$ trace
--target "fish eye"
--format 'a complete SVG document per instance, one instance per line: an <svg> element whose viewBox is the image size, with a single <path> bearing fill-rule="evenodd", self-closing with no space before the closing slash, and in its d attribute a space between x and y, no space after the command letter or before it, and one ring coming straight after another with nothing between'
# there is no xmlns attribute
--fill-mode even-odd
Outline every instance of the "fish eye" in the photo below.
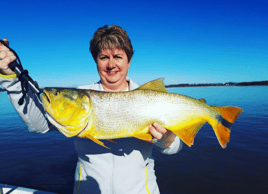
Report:
<svg viewBox="0 0 268 194"><path fill-rule="evenodd" d="M54 94L56 97L59 93L60 92L54 92Z"/></svg>

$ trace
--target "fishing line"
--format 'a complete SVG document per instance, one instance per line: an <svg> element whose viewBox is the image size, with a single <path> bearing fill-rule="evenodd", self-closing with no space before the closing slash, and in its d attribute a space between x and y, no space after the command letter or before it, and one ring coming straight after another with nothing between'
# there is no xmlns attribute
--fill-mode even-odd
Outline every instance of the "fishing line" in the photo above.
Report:
<svg viewBox="0 0 268 194"><path fill-rule="evenodd" d="M36 94L39 99L40 99L40 95L42 92L39 88L39 87L36 81L35 81L29 76L28 71L23 69L20 59L16 52L7 45L4 41L0 40L1 43L5 46L16 56L17 60L16 60L9 64L10 69L15 72L18 77L19 81L21 82L21 86L23 95L22 96L18 102L19 105L22 105L25 97L27 93L28 89L28 85L29 85L31 90Z"/></svg>

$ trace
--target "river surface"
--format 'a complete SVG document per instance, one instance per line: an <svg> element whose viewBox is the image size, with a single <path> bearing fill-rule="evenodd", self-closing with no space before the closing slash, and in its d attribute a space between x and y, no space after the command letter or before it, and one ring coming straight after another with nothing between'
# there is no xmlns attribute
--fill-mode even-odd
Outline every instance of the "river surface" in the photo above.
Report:
<svg viewBox="0 0 268 194"><path fill-rule="evenodd" d="M179 153L170 156L161 154L155 149L153 152L156 164L155 169L160 190L162 194L171 194L204 192L209 193L224 193L237 192L241 193L250 192L262 192L268 189L268 86L250 86L248 87L211 87L177 88L168 89L169 92L178 93L197 98L205 98L210 105L224 106L229 105L241 107L244 111L240 116L232 127L232 131L230 141L226 149L221 148L210 125L205 124L196 137L192 148L185 145ZM30 133L13 108L5 92L1 92L0 98L0 183L25 187L58 193L67 194L72 194L74 173L77 160L77 155L74 149L73 139L68 139L58 132L52 132L45 134L40 134Z"/></svg>

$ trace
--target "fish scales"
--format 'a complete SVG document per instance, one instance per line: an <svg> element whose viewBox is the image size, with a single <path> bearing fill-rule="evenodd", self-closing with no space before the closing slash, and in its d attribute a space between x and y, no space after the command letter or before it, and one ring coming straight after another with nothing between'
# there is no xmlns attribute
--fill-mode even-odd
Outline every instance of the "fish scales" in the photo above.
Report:
<svg viewBox="0 0 268 194"><path fill-rule="evenodd" d="M136 90L131 93L127 92L118 93L96 92L89 91L88 94L92 104L92 113L94 116L94 127L97 132L94 137L99 139L116 138L132 136L135 132L146 133L149 131L148 125L157 122L164 127L170 128L177 124L193 118L186 117L183 115L187 115L187 112L194 110L195 114L191 117L198 117L202 111L202 113L206 112L209 113L204 105L200 105L196 109L196 103L201 103L194 99L191 101L187 100L184 96L170 93L163 93L159 94L159 92L146 90Z"/></svg>
<svg viewBox="0 0 268 194"><path fill-rule="evenodd" d="M83 138L88 138L102 146L107 147L98 139L112 139L128 137L134 137L148 141L152 141L152 137L149 132L149 125L156 122L174 133L185 143L189 146L193 145L194 139L197 133L204 123L208 122L212 127L221 146L225 149L230 137L230 128L235 121L242 112L242 108L229 106L223 107L209 106L204 99L197 100L191 97L167 92L162 79L157 79L143 85L134 91L113 93L90 90L84 90L65 88L46 88L43 90L44 94L41 98L49 120L54 125L67 137L77 136Z"/></svg>

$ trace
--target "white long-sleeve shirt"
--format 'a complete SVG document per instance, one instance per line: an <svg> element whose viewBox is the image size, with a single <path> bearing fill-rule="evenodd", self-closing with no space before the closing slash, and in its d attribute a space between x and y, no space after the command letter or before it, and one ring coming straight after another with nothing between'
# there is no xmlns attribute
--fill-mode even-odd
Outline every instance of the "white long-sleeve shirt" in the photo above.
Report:
<svg viewBox="0 0 268 194"><path fill-rule="evenodd" d="M107 149L95 143L89 139L75 137L74 142L76 150L78 154L78 160L75 175L74 193L86 194L90 193L119 194L131 193L136 194L158 194L159 190L157 185L154 167L154 160L152 156L152 151L153 145L156 145L159 151L165 154L175 154L181 149L183 144L181 140L177 137L170 147L166 148L163 147L160 141L153 144L134 138L126 138L116 139L116 144L108 141L103 141L106 146L111 149ZM29 90L22 106L18 106L18 101L22 95L20 83L15 76L4 76L0 74L0 84L7 89L9 97L14 107L31 132L45 133L51 130L56 130L54 126L49 123L45 116L45 111L42 104L36 96ZM99 82L88 85L79 87L79 89L89 89L103 91L102 84ZM138 85L128 78L131 90L138 88Z"/></svg>

